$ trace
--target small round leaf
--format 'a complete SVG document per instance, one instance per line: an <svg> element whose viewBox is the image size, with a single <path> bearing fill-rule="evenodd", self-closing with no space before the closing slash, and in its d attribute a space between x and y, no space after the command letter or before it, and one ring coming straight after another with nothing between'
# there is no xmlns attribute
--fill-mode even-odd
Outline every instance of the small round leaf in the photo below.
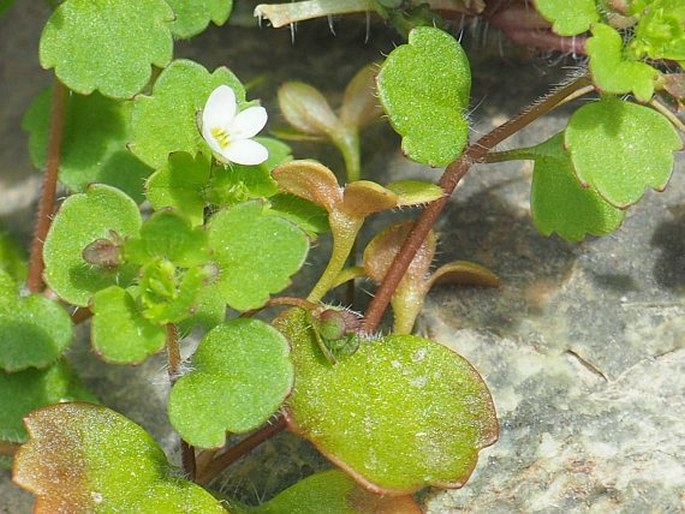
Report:
<svg viewBox="0 0 685 514"><path fill-rule="evenodd" d="M291 387L293 375L292 365L288 359L289 348L286 340L278 331L261 321L254 319L234 319L211 330L203 339L193 357L192 371L178 380L171 391L168 407L171 422L185 440L193 445L205 448L217 447L225 443L226 432L242 433L260 426L279 408Z"/></svg>
<svg viewBox="0 0 685 514"><path fill-rule="evenodd" d="M170 28L174 35L182 39L189 38L202 32L208 25L210 21L220 26L224 24L230 15L233 7L233 0L166 0L175 13L175 19Z"/></svg>
<svg viewBox="0 0 685 514"><path fill-rule="evenodd" d="M47 283L59 296L68 302L80 306L87 306L90 298L94 293L111 285L126 285L135 275L136 269L129 266L125 266L109 269L91 265L83 259L82 253L86 246L98 239L110 237L112 230L122 237L137 235L141 225L141 220L137 205L132 199L116 189L103 185L93 185L84 193L70 196L63 204L53 222L45 242L44 250L45 270L44 276Z"/></svg>
<svg viewBox="0 0 685 514"><path fill-rule="evenodd" d="M465 483L475 467L479 450L494 443L498 435L498 425L491 396L483 380L467 361L449 349L433 341L414 336L388 336L377 340L362 342L355 354L339 357L337 364L332 365L325 359L303 310L292 310L280 317L275 325L289 340L296 375L293 390L286 403L286 417L291 428L314 443L317 448L364 486L377 493L410 494L425 486L460 487Z"/></svg>
<svg viewBox="0 0 685 514"><path fill-rule="evenodd" d="M535 160L531 194L531 208L534 225L541 234L548 236L553 232L570 241L581 241L588 234L599 236L611 233L619 227L624 217L624 211L612 205L603 198L592 188L582 187L575 175L570 156L563 147L563 134L558 134L549 140L537 146L534 150L538 155Z"/></svg>
<svg viewBox="0 0 685 514"><path fill-rule="evenodd" d="M150 435L139 426L123 416L107 408L85 403L61 403L32 412L24 419L31 439L16 453L13 480L38 496L34 512L41 514L60 512L113 512L182 514L187 513L226 513L218 500L197 485L174 476L163 451Z"/></svg>
<svg viewBox="0 0 685 514"><path fill-rule="evenodd" d="M152 323L141 314L140 309L135 300L128 291L115 285L94 294L91 310L95 313L91 324L92 342L94 350L106 361L119 364L137 364L163 348L166 338L166 332L164 327Z"/></svg>
<svg viewBox="0 0 685 514"><path fill-rule="evenodd" d="M308 241L303 231L285 219L264 213L268 207L257 201L250 201L221 211L213 216L209 223L209 246L214 252L214 258L219 269L219 276L217 286L225 301L235 310L246 310L261 307L268 299L270 294L280 291L288 285L290 276L300 269L308 252Z"/></svg>
<svg viewBox="0 0 685 514"><path fill-rule="evenodd" d="M124 145L129 138L129 120L132 105L130 101L118 101L94 93L88 96L73 94L69 96L66 114L59 169L59 180L73 192L83 192L91 183L103 183L119 188L139 203L143 202L142 188L145 178L153 171L133 155ZM34 167L44 169L47 153L50 105L50 89L35 98L23 120L22 127L30 133L29 151Z"/></svg>
<svg viewBox="0 0 685 514"><path fill-rule="evenodd" d="M584 105L573 114L565 131L565 145L570 154L577 177L583 185L589 185L612 204L618 207L626 207L637 202L642 196L646 188L661 190L665 188L672 172L674 161L673 152L683 147L677 131L663 115L647 107L613 98L607 98L601 101Z"/></svg>
<svg viewBox="0 0 685 514"><path fill-rule="evenodd" d="M552 29L557 34L563 36L571 36L583 33L588 30L591 24L599 20L599 15L595 4L595 0L535 0L535 8L544 18L553 23Z"/></svg>
<svg viewBox="0 0 685 514"><path fill-rule="evenodd" d="M458 42L450 35L440 29L422 26L410 31L408 42L392 51L382 66L378 78L378 90L381 103L396 131L402 136L402 150L410 158L421 163L436 166L447 165L460 155L468 141L468 124L465 116L469 101L471 76L468 59Z"/></svg>
<svg viewBox="0 0 685 514"><path fill-rule="evenodd" d="M23 442L27 439L27 434L21 419L33 410L58 402L77 400L96 401L95 397L81 385L78 377L65 360L60 360L48 368L39 370L32 368L13 373L7 373L0 370L0 420L0 441Z"/></svg>
<svg viewBox="0 0 685 514"><path fill-rule="evenodd" d="M132 114L132 133L130 147L133 153L150 166L157 168L166 165L169 154L173 152L186 152L192 155L202 152L209 154L210 150L200 133L197 123L197 114L201 112L210 93L218 86L224 84L230 86L235 93L239 105L245 101L245 92L242 85L231 71L225 68L219 68L211 74L201 65L189 60L175 60L160 75L155 83L151 96L141 95L135 98Z"/></svg>
<svg viewBox="0 0 685 514"><path fill-rule="evenodd" d="M56 361L72 341L73 333L71 320L65 309L56 302L38 294L32 294L23 298L15 295L13 299L1 298L0 303L0 367L6 371L13 372L31 367L42 368Z"/></svg>
<svg viewBox="0 0 685 514"><path fill-rule="evenodd" d="M175 15L164 0L147 0L143 2L120 0L65 0L55 10L48 20L41 36L39 52L41 65L46 69L54 68L58 78L71 89L82 94L89 94L97 89L103 94L115 98L131 98L147 84L151 75L152 65L163 68L172 60L173 42L169 26Z"/></svg>

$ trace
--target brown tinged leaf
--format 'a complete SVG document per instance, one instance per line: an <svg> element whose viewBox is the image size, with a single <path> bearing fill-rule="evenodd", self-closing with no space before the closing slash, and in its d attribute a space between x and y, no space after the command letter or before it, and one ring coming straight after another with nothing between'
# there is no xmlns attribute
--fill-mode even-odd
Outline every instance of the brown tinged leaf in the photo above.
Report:
<svg viewBox="0 0 685 514"><path fill-rule="evenodd" d="M315 88L305 83L291 81L283 84L278 91L278 99L280 108L288 123L298 130L306 134L318 136L328 136L337 131L340 121L331 108L325 97Z"/></svg>
<svg viewBox="0 0 685 514"><path fill-rule="evenodd" d="M347 86L344 93L342 104L339 111L340 119L345 126L352 127L363 128L380 119L383 113L376 91L376 64L370 64L361 69L350 82Z"/></svg>
<svg viewBox="0 0 685 514"><path fill-rule="evenodd" d="M489 269L479 264L467 261L453 261L438 268L430 278L429 283L430 287L436 284L452 284L476 286L489 287L499 287L501 284L499 277Z"/></svg>
<svg viewBox="0 0 685 514"><path fill-rule="evenodd" d="M341 210L351 217L356 218L365 218L371 214L394 208L398 205L398 197L396 194L377 183L363 180L352 182L345 187L343 194L343 202Z"/></svg>
<svg viewBox="0 0 685 514"><path fill-rule="evenodd" d="M333 210L336 203L342 199L342 191L335 176L331 170L322 164L315 161L305 160L294 160L277 166L272 172L272 176L277 183L280 189L310 201L325 208L329 212Z"/></svg>

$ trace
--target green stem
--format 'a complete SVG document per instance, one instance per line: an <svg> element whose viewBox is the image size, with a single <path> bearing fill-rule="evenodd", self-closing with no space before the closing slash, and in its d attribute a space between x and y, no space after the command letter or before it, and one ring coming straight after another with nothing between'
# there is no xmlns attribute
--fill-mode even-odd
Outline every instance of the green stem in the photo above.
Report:
<svg viewBox="0 0 685 514"><path fill-rule="evenodd" d="M56 198L56 188L61 157L62 145L68 90L59 80L55 79L52 94L46 168L43 176L42 193L39 204L37 218L31 248L27 284L29 291L36 293L42 291L44 285L42 276L44 268L43 253L44 242L50 227Z"/></svg>
<svg viewBox="0 0 685 514"><path fill-rule="evenodd" d="M330 212L329 221L333 238L333 249L332 254L327 266L319 280L306 299L311 302L318 302L333 286L336 282L339 274L344 267L348 257L351 252L358 233L363 223L363 218L352 218L344 214L337 210Z"/></svg>
<svg viewBox="0 0 685 514"><path fill-rule="evenodd" d="M335 145L341 153L344 161L346 172L346 179L347 183L360 180L361 175L360 145L358 132L356 127L345 127L345 129L331 135L331 137Z"/></svg>
<svg viewBox="0 0 685 514"><path fill-rule="evenodd" d="M376 330L393 295L415 255L429 232L435 224L457 185L470 169L473 164L484 162L487 154L498 144L556 107L568 97L589 84L588 76L583 76L565 85L523 111L517 116L494 129L469 146L461 156L447 167L440 180L439 184L445 193L443 197L429 204L423 212L395 258L368 307L364 317L364 331L370 333Z"/></svg>
<svg viewBox="0 0 685 514"><path fill-rule="evenodd" d="M255 16L268 19L274 28L278 28L301 21L332 15L347 14L370 11L374 10L374 2L371 0L308 0L293 3L271 4L263 4L257 5L254 12Z"/></svg>
<svg viewBox="0 0 685 514"><path fill-rule="evenodd" d="M179 378L181 363L181 358L177 326L170 322L166 327L167 372L172 387ZM181 450L182 466L184 471L190 480L195 480L196 472L195 449L181 438L180 444Z"/></svg>

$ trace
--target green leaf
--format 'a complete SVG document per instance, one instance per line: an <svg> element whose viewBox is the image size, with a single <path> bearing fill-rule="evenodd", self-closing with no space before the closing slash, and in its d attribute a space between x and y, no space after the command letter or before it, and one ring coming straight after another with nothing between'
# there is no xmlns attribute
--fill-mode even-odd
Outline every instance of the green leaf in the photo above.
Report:
<svg viewBox="0 0 685 514"><path fill-rule="evenodd" d="M63 403L34 411L25 420L31 439L16 453L13 481L37 495L37 512L113 512L183 514L226 513L217 499L197 485L176 477L162 450L152 437L139 426L123 416L104 407L82 403Z"/></svg>
<svg viewBox="0 0 685 514"><path fill-rule="evenodd" d="M22 420L25 416L32 411L41 407L62 401L82 400L87 401L96 401L95 397L81 385L77 376L65 360L60 360L48 368L39 370L35 369L28 369L14 373L7 373L0 370L0 420L0 440L11 442L23 442L28 438Z"/></svg>
<svg viewBox="0 0 685 514"><path fill-rule="evenodd" d="M204 286L195 300L195 304L191 307L190 311L191 315L178 323L179 331L182 335L190 332L194 327L199 325L207 331L224 321L226 313L226 305L216 285Z"/></svg>
<svg viewBox="0 0 685 514"><path fill-rule="evenodd" d="M680 0L655 0L640 19L635 29L635 36L629 47L638 58L646 56L652 59L667 59L679 61L681 65L685 64L685 4Z"/></svg>
<svg viewBox="0 0 685 514"><path fill-rule="evenodd" d="M458 42L450 35L438 29L429 27L418 27L409 34L408 44L400 46L392 51L382 66L378 78L378 90L381 103L395 130L402 136L402 150L410 159L433 166L447 165L460 155L468 140L468 124L465 116L469 101L471 76L468 59Z"/></svg>
<svg viewBox="0 0 685 514"><path fill-rule="evenodd" d="M615 94L626 94L632 92L639 101L648 102L654 93L655 82L659 76L658 71L645 63L634 61L625 60L622 54L623 39L620 33L610 26L599 23L593 25L592 30L593 37L589 38L586 44L587 53L590 58L589 66L594 84L603 92Z"/></svg>
<svg viewBox="0 0 685 514"><path fill-rule="evenodd" d="M59 180L72 191L83 192L91 183L104 183L121 189L139 203L144 200L142 188L145 178L153 171L126 149L125 144L129 137L129 121L132 102L114 100L95 93L89 96L70 95L67 106L59 170ZM45 166L47 152L50 106L50 90L46 90L35 99L27 111L21 127L30 133L29 142L29 152L34 166L42 170Z"/></svg>
<svg viewBox="0 0 685 514"><path fill-rule="evenodd" d="M126 266L109 269L87 263L83 258L82 254L86 246L101 238L109 237L112 230L122 237L137 235L141 225L141 220L138 208L134 201L123 193L111 187L103 185L93 185L84 193L70 196L62 205L52 224L45 242L44 250L45 270L44 276L47 283L62 299L74 305L87 306L90 298L94 293L111 285L126 285L135 277L136 267Z"/></svg>
<svg viewBox="0 0 685 514"><path fill-rule="evenodd" d="M0 0L0 15L2 15L14 2L14 0Z"/></svg>
<svg viewBox="0 0 685 514"><path fill-rule="evenodd" d="M431 202L444 196L444 191L437 184L414 180L399 180L386 185L387 189L398 195L399 199L398 206L408 206L419 205Z"/></svg>
<svg viewBox="0 0 685 514"><path fill-rule="evenodd" d="M165 344L166 334L164 327L152 323L142 315L140 307L130 292L117 286L112 286L94 294L91 309L94 315L91 325L91 337L93 348L104 361L120 364L137 364L161 350Z"/></svg>
<svg viewBox="0 0 685 514"><path fill-rule="evenodd" d="M318 235L330 231L330 227L328 221L328 213L325 209L314 203L304 199L288 193L281 193L269 198L271 209L267 213L276 215L284 218L294 223L309 235L309 237L314 238Z"/></svg>
<svg viewBox="0 0 685 514"><path fill-rule="evenodd" d="M308 477L285 490L269 501L251 510L255 514L281 514L286 513L309 514L366 514L377 513L420 514L421 510L411 496L378 496L360 487L349 475L338 470L328 470Z"/></svg>
<svg viewBox="0 0 685 514"><path fill-rule="evenodd" d="M609 234L619 227L624 217L624 212L608 202L593 189L582 186L576 177L570 155L563 148L563 134L561 133L532 149L536 154L531 193L531 207L533 222L539 232L547 236L555 232L568 241L582 241L588 234L599 236Z"/></svg>
<svg viewBox="0 0 685 514"><path fill-rule="evenodd" d="M571 36L580 34L588 30L591 24L600 19L594 0L535 0L535 8L544 18L553 23L552 30L557 34L563 36Z"/></svg>
<svg viewBox="0 0 685 514"><path fill-rule="evenodd" d="M577 177L583 185L589 185L612 204L618 207L625 207L635 203L640 199L646 188L664 190L672 172L674 160L673 152L682 148L682 143L676 129L664 116L647 107L607 97L601 101L584 105L573 114L565 131L565 144L571 156Z"/></svg>
<svg viewBox="0 0 685 514"><path fill-rule="evenodd" d="M329 364L318 346L303 310L292 310L280 317L275 324L291 344L291 358L295 366L295 385L286 402L286 418L292 430L313 442L318 449L367 488L377 493L410 494L425 486L458 487L465 483L475 466L479 450L494 443L499 432L492 399L484 382L467 361L449 349L433 341L414 336L389 336L373 341L364 341L353 355L340 356L336 365Z"/></svg>
<svg viewBox="0 0 685 514"><path fill-rule="evenodd" d="M201 65L189 60L175 60L160 75L155 83L151 96L142 95L135 97L132 115L132 135L130 147L133 153L147 164L158 169L166 164L170 153L183 151L195 156L200 151L210 156L210 149L202 137L197 125L197 114L201 112L210 93L218 86L224 84L230 86L234 91L239 105L245 102L245 91L238 79L226 68L219 68L211 74Z"/></svg>
<svg viewBox="0 0 685 514"><path fill-rule="evenodd" d="M210 160L205 156L198 153L194 159L190 154L183 152L169 154L168 163L151 175L146 184L146 196L155 209L159 210L165 207L173 207L188 217L195 226L203 223L206 202L204 192L207 188L210 176Z"/></svg>
<svg viewBox="0 0 685 514"><path fill-rule="evenodd" d="M271 170L281 163L292 160L291 150L289 146L277 140L270 138L257 137L253 138L267 148L269 152L269 158L262 164L251 166L233 164L229 167L216 167L213 171L213 176L207 192L207 197L210 203L221 206L226 206L255 198L268 198L278 193L278 187L271 175Z"/></svg>
<svg viewBox="0 0 685 514"><path fill-rule="evenodd" d="M144 308L142 312L145 317L156 324L178 323L192 316L201 301L201 292L215 277L217 271L212 265L195 267L184 270L177 268L170 261L163 259L158 259L145 265L141 270L140 279L141 302Z"/></svg>
<svg viewBox="0 0 685 514"><path fill-rule="evenodd" d="M220 26L226 22L231 13L233 4L233 0L166 0L173 10L176 16L175 20L170 27L175 36L182 39L189 38L202 32L208 25L210 21Z"/></svg>
<svg viewBox="0 0 685 514"><path fill-rule="evenodd" d="M46 23L41 37L39 51L41 64L45 69L55 68L55 75L69 88L81 94L89 94L97 89L106 96L117 98L130 98L143 89L150 79L152 66L163 68L172 60L173 42L169 26L174 16L168 4L162 0L147 0L143 2L120 0L65 0L55 10Z"/></svg>
<svg viewBox="0 0 685 514"><path fill-rule="evenodd" d="M72 323L68 314L58 303L38 294L32 294L23 298L16 295L11 299L6 296L0 296L0 367L6 371L13 372L32 367L43 368L55 362L62 354L71 342L73 336Z"/></svg>
<svg viewBox="0 0 685 514"><path fill-rule="evenodd" d="M270 294L280 291L289 284L289 277L301 268L308 251L308 242L306 236L299 228L282 218L266 214L264 205L257 201L251 201L220 211L211 218L208 228L210 248L214 251L214 257L219 270L218 287L225 301L234 309L243 311L260 307L268 300Z"/></svg>
<svg viewBox="0 0 685 514"><path fill-rule="evenodd" d="M213 328L201 342L192 359L192 372L180 378L173 387L169 399L168 407L170 420L183 439L195 446L206 448L219 447L225 443L226 432L243 433L262 425L279 408L292 385L293 369L288 357L289 350L287 342L281 334L269 325L256 319L235 319Z"/></svg>
<svg viewBox="0 0 685 514"><path fill-rule="evenodd" d="M0 270L5 272L15 281L19 283L24 282L27 276L27 264L24 252L15 240L6 230L1 224L0 226Z"/></svg>
<svg viewBox="0 0 685 514"><path fill-rule="evenodd" d="M209 251L207 247L207 233L201 228L192 228L189 221L172 210L166 209L155 213L144 222L140 231L140 237L128 240L125 245L125 260L143 265L159 257L167 259L178 266L186 268L206 263L209 257Z"/></svg>

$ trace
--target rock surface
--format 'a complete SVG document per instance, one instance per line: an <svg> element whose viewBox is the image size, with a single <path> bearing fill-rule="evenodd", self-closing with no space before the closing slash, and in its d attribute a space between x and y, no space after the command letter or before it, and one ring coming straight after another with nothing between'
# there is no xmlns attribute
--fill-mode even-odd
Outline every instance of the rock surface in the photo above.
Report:
<svg viewBox="0 0 685 514"><path fill-rule="evenodd" d="M574 245L536 234L527 209L531 169L528 164L514 163L478 167L464 180L440 226L440 263L463 258L489 266L504 281L500 290L448 287L436 288L429 297L419 328L468 358L483 375L493 395L501 422L501 441L483 452L471 481L461 491L426 491L420 495L428 512L683 512L685 506L685 162L681 155L666 193L647 192L646 199L630 212L621 229L611 236ZM192 41L177 43L177 55L195 58L210 69L227 64L244 81L264 77L251 93L275 113L275 90L284 79L308 81L335 98L359 67L390 51L399 38L376 26L365 44L363 25L341 20L334 38L323 23L302 24L293 45L288 31L236 27L212 28ZM37 42L48 11L41 3L19 2L0 18L0 136L1 221L24 240L30 236L32 211L39 187L39 176L32 170L26 151L26 136L20 129L21 117L32 98L52 80L37 64ZM163 358L152 358L139 367L115 367L95 361L87 345L87 327L82 327L71 355L87 385L111 407L143 425L176 458L176 439L166 419L164 401L167 389ZM563 76L556 64L542 60L500 59L474 42L466 46L474 62L474 137L508 118ZM253 502L260 501L327 464L308 444L283 433L239 463L216 482L225 493ZM408 163L397 151L398 140L386 127L371 128L364 149L367 172L375 178L437 177L439 172ZM564 110L535 123L504 146L529 145L543 140L564 126ZM6 472L0 474L0 512L18 514L31 511L32 497L12 485ZM317 146L298 146L298 156L318 157L339 170L340 159ZM303 291L314 278L311 270L298 287ZM322 255L328 247L324 242L317 251Z"/></svg>

